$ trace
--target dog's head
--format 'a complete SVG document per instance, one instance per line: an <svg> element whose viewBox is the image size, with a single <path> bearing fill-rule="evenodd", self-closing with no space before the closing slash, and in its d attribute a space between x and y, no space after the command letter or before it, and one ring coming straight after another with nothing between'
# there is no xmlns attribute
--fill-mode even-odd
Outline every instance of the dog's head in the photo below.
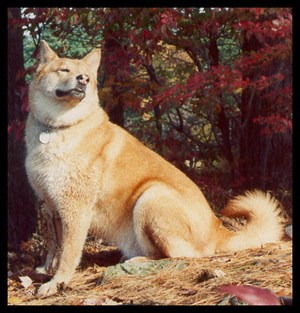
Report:
<svg viewBox="0 0 300 313"><path fill-rule="evenodd" d="M41 41L40 48L40 61L35 78L35 85L44 95L60 102L66 105L73 105L84 99L87 95L89 93L97 92L97 70L99 66L101 53L99 48L93 50L81 60L65 58L59 58L55 52L50 48L46 41Z"/></svg>
<svg viewBox="0 0 300 313"><path fill-rule="evenodd" d="M30 108L36 119L45 124L53 126L71 125L85 118L91 111L93 107L99 106L97 86L97 72L100 62L101 53L100 49L94 49L82 59L60 58L49 46L46 41L41 41L40 48L40 58L36 73L30 85L30 90L29 94L30 102Z"/></svg>

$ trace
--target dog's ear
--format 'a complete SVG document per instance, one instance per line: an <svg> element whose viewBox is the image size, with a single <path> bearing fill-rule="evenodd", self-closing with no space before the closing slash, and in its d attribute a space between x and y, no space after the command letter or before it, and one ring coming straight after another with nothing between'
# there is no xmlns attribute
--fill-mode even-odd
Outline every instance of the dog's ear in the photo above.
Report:
<svg viewBox="0 0 300 313"><path fill-rule="evenodd" d="M45 40L42 40L40 43L39 49L40 57L40 65L43 65L47 63L56 58L58 58L57 54L53 51Z"/></svg>
<svg viewBox="0 0 300 313"><path fill-rule="evenodd" d="M85 62L89 65L91 69L92 69L97 73L98 68L100 64L101 56L101 50L97 48L95 49L94 49L82 59Z"/></svg>

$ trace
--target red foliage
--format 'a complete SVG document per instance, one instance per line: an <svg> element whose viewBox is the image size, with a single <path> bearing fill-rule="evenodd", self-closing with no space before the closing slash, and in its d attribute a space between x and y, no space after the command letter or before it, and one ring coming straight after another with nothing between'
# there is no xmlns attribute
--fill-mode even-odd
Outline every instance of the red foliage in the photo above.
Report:
<svg viewBox="0 0 300 313"><path fill-rule="evenodd" d="M71 31L74 27L82 27L94 42L96 38L102 38L102 65L106 78L105 84L112 88L113 97L120 97L130 93L123 105L124 108L130 108L142 114L156 109L156 122L165 123L169 133L176 132L168 122L168 115L171 110L188 107L191 116L183 116L182 137L186 134L194 136L193 140L198 142L195 146L201 147L188 152L165 133L166 143L175 146L167 153L177 155L199 154L204 140L199 134L194 135L189 118L211 124L214 133L208 145L212 152L218 146L219 151L231 150L235 152L231 166L243 163L238 160L240 149L237 138L241 132L252 133L250 127L256 126L264 138L277 134L290 134L292 127L291 113L292 93L291 77L292 15L290 8L218 8L201 10L197 8L29 8L24 10L24 19L12 21L16 25L30 27L33 35L40 24L46 24L53 28L55 35L62 39L66 29ZM150 135L153 141L162 141L162 135L149 128ZM185 67L184 62L177 57L176 51L190 58L189 64ZM20 97L24 97L22 111L28 111L25 91L20 90ZM245 177L236 177L237 184L244 182ZM169 64L173 65L169 71L164 70ZM168 50L168 46L176 47L172 51ZM246 48L247 41L253 45ZM232 146L224 145L229 142Z"/></svg>
<svg viewBox="0 0 300 313"><path fill-rule="evenodd" d="M222 293L232 294L237 296L237 298L251 305L281 305L281 303L279 299L274 292L266 288L260 288L255 286L247 285L242 286L232 285L225 285L220 287L219 291Z"/></svg>
<svg viewBox="0 0 300 313"><path fill-rule="evenodd" d="M12 135L17 141L21 141L24 142L24 135L25 123L23 122L17 121L13 121L12 123L8 125L8 130L7 128L8 134L8 135Z"/></svg>
<svg viewBox="0 0 300 313"><path fill-rule="evenodd" d="M289 132L290 133L292 129L292 121L279 115L280 114L274 114L276 115L265 116L267 117L260 116L256 118L253 119L253 122L258 124L261 125L261 130L260 132L262 136L270 136L276 133L285 133Z"/></svg>

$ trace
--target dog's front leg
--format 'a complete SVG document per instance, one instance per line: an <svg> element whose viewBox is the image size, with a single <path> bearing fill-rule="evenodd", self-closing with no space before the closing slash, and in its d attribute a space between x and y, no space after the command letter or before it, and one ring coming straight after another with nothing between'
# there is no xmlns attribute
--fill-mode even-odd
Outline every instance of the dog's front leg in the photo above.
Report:
<svg viewBox="0 0 300 313"><path fill-rule="evenodd" d="M92 211L87 212L87 211L72 210L68 209L66 212L62 211L60 212L62 225L62 242L58 268L56 273L50 282L44 284L38 289L38 294L42 296L48 296L56 293L59 287L68 283L71 279L80 260L84 244L90 225L92 217Z"/></svg>
<svg viewBox="0 0 300 313"><path fill-rule="evenodd" d="M45 263L43 266L40 266L35 269L37 273L44 274L50 274L54 272L57 268L58 264L59 251L61 244L62 229L61 220L59 214L48 206L44 205L44 213L47 224L47 237L46 235L47 249L48 251Z"/></svg>

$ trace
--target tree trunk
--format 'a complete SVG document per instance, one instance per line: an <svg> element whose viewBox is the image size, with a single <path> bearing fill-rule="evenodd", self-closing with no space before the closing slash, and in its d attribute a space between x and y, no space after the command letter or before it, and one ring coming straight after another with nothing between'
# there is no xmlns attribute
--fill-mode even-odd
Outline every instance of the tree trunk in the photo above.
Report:
<svg viewBox="0 0 300 313"><path fill-rule="evenodd" d="M242 93L241 100L241 118L240 141L239 171L240 178L244 188L257 188L261 187L259 177L259 165L261 158L259 155L259 144L260 136L258 127L253 122L253 118L257 116L258 112L260 112L261 102L261 97L256 91L249 88L245 88ZM262 47L254 35L248 37L245 31L243 38L242 50L245 55L251 51L257 51ZM247 78L252 82L255 78L258 72L254 71L245 71L243 79L246 80Z"/></svg>
<svg viewBox="0 0 300 313"><path fill-rule="evenodd" d="M291 187L291 154L292 138L290 133L277 133L275 129L267 135L261 135L262 126L252 121L259 116L266 117L276 114L285 115L284 110L278 106L275 110L272 98L268 97L268 93L276 88L280 93L280 89L291 85L291 79L292 75L290 71L291 67L288 59L282 59L279 55L278 59L274 58L272 62L259 70L256 66L249 70L245 70L243 79L246 80L254 81L262 75L268 77L278 73L285 72L285 78L282 82L278 82L276 86L272 85L272 87L261 90L246 88L242 91L241 106L240 152L239 163L239 171L240 177L245 183L240 187L246 188L275 189L289 190ZM246 30L243 35L243 41L242 50L244 54L255 52L262 48L262 43L253 35L249 36ZM275 45L282 39L278 38L265 38L269 46Z"/></svg>
<svg viewBox="0 0 300 313"><path fill-rule="evenodd" d="M36 224L36 212L34 202L34 196L28 181L24 166L25 147L24 145L23 134L17 139L15 130L11 130L8 136L8 243L10 248L14 250L18 250L20 242L25 240L34 232ZM24 104L20 95L20 88L25 88L23 57L23 32L20 27L10 24L8 33L8 122L10 127L13 123L17 127L22 127L26 118L26 114L21 109ZM8 22L21 18L20 8L8 8Z"/></svg>
<svg viewBox="0 0 300 313"><path fill-rule="evenodd" d="M153 109L154 113L155 121L156 128L159 135L161 139L160 140L156 142L158 151L163 155L164 155L163 135L163 130L161 120L161 109L159 104L157 104ZM156 83L158 85L156 86L162 87L163 85L161 81L159 80L157 76L154 68L152 64L149 61L149 64L144 64L144 66L146 69L148 74L151 81Z"/></svg>
<svg viewBox="0 0 300 313"><path fill-rule="evenodd" d="M122 91L117 85L115 79L117 76L117 72L122 73L122 62L112 62L109 57L115 55L118 51L122 51L121 45L108 33L104 33L105 38L102 53L103 74L102 87L109 86L112 90L112 95L111 97L112 103L103 103L104 109L108 114L111 121L119 126L124 127L124 104L122 100ZM110 81L113 77L114 81Z"/></svg>
<svg viewBox="0 0 300 313"><path fill-rule="evenodd" d="M222 99L222 92L218 96L220 100L215 111L217 121L217 125L221 132L222 140L222 144L221 148L224 156L228 162L231 170L231 178L233 181L235 168L234 165L234 158L232 153L232 149L230 137L230 131L229 122L225 112L224 103ZM211 62L211 66L219 66L219 52L217 44L217 37L212 35L210 39L209 50L209 54Z"/></svg>

